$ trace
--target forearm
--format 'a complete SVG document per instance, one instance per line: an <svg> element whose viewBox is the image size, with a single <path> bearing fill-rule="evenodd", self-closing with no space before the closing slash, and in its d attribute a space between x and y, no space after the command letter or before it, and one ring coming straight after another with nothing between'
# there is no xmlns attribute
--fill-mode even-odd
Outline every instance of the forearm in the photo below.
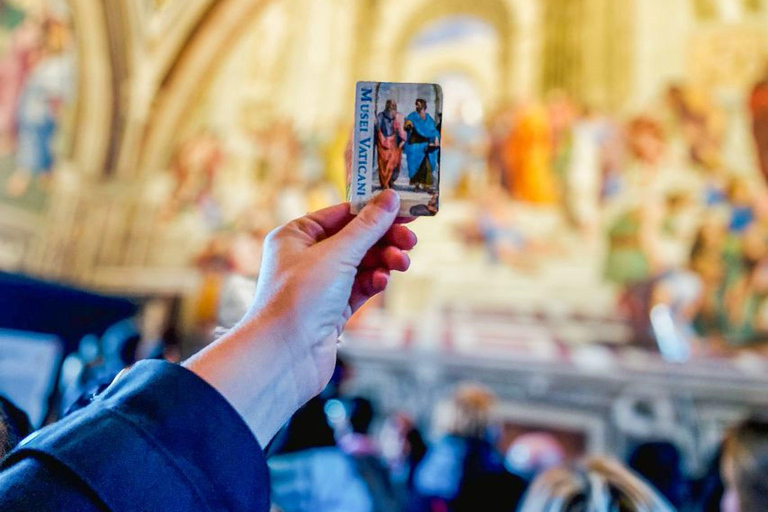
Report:
<svg viewBox="0 0 768 512"><path fill-rule="evenodd" d="M188 369L195 373L221 393L243 418L261 445L265 446L303 403L304 397L292 372L297 362L291 359L296 356L286 349L290 341L281 339L281 332L291 332L280 328L276 321L264 321L260 319L252 319L238 325L205 349L183 364Z"/></svg>

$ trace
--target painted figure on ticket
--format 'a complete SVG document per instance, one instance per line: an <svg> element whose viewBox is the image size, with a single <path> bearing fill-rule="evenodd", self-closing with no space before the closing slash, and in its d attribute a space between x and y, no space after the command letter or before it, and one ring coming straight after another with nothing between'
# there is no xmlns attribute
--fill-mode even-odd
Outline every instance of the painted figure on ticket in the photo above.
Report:
<svg viewBox="0 0 768 512"><path fill-rule="evenodd" d="M403 124L403 116L397 112L397 104L394 100L390 99L386 101L385 109L377 115L376 126L376 140L378 173L381 189L392 188L399 175L403 149L406 139L406 135Z"/></svg>
<svg viewBox="0 0 768 512"><path fill-rule="evenodd" d="M438 167L438 154L440 142L440 134L435 121L427 111L427 102L420 98L415 101L416 110L407 116L405 120L405 130L408 135L407 141L404 149L406 154L410 183L417 190L423 189L428 190L433 188L436 184L436 175Z"/></svg>

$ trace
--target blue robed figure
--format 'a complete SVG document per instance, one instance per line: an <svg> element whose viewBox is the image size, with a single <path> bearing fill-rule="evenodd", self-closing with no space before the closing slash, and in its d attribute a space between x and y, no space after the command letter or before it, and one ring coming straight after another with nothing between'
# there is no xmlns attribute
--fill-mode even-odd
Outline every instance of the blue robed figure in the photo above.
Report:
<svg viewBox="0 0 768 512"><path fill-rule="evenodd" d="M438 156L440 135L434 120L427 112L427 102L423 99L417 99L415 103L416 110L406 117L405 127L408 137L404 149L407 161L410 183L417 190L423 188L429 191L435 184L435 174L438 168Z"/></svg>

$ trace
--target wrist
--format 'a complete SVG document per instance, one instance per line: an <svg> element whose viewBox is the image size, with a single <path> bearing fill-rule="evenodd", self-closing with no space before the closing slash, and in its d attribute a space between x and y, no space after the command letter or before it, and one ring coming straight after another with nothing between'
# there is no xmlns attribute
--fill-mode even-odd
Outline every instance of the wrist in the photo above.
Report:
<svg viewBox="0 0 768 512"><path fill-rule="evenodd" d="M183 364L202 378L221 393L243 418L262 447L266 446L278 431L307 399L295 380L289 341L285 339L279 333L289 332L279 328L276 322L269 322L259 318L251 318L242 322Z"/></svg>

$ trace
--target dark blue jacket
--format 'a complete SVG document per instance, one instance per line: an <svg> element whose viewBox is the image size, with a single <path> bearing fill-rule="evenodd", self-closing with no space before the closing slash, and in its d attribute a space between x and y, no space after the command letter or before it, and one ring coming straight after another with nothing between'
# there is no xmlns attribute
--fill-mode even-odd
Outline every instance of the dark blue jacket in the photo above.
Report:
<svg viewBox="0 0 768 512"><path fill-rule="evenodd" d="M137 364L122 376L90 405L66 418L33 434L3 461L0 477L0 508L3 512L22 511L86 511L269 511L269 475L262 449L241 417L215 389L183 367L160 361L146 361Z"/></svg>

